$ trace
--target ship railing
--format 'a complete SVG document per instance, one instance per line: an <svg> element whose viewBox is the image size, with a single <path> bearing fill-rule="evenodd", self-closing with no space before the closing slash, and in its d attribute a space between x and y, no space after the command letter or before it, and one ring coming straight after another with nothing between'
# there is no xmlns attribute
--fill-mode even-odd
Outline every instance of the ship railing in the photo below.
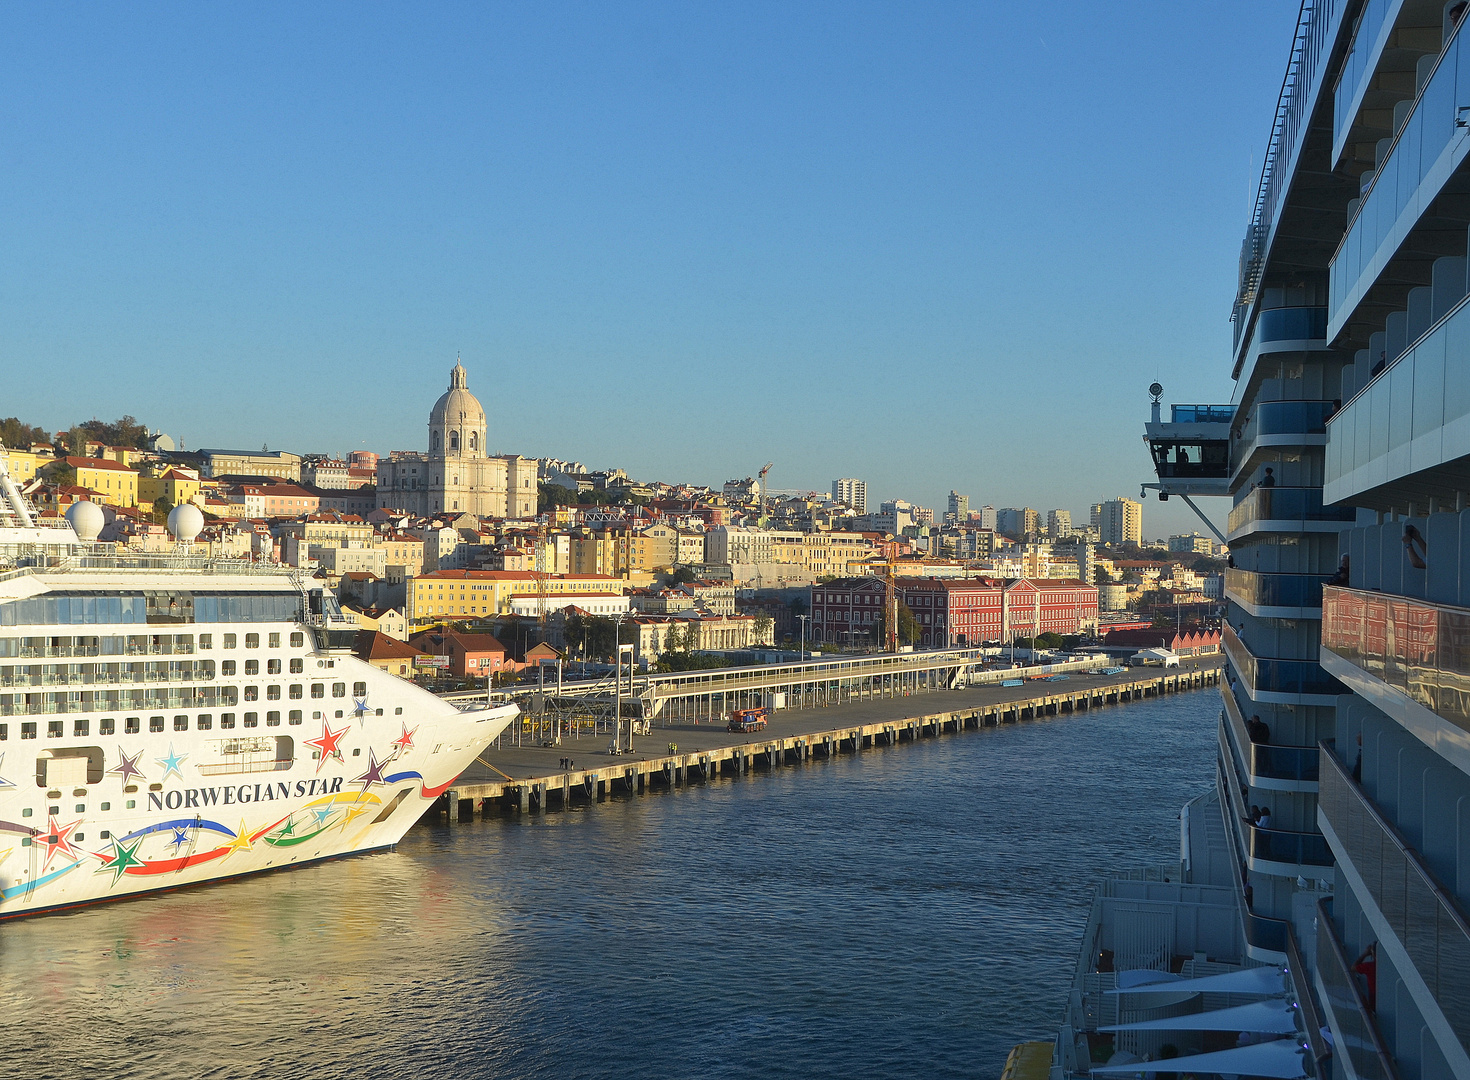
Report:
<svg viewBox="0 0 1470 1080"><path fill-rule="evenodd" d="M294 759L271 759L221 763L217 764L207 764L198 766L199 772L206 776L214 776L234 774L248 774L289 770L294 764Z"/></svg>

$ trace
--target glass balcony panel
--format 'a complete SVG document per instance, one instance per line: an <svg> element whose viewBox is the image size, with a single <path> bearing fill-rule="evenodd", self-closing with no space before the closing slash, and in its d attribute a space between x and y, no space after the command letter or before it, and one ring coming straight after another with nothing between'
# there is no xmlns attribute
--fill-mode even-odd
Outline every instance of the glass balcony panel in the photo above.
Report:
<svg viewBox="0 0 1470 1080"><path fill-rule="evenodd" d="M1290 307L1265 310L1259 316L1258 342L1266 342L1284 340L1305 340L1325 338L1328 313L1326 307Z"/></svg>
<svg viewBox="0 0 1470 1080"><path fill-rule="evenodd" d="M1255 521L1279 520L1292 521L1354 521L1357 513L1353 507L1324 507L1320 488L1256 487L1242 498L1231 510L1228 520L1228 530L1232 533Z"/></svg>
<svg viewBox="0 0 1470 1080"><path fill-rule="evenodd" d="M1235 409L1234 405L1228 404L1203 405L1195 404L1176 404L1171 406L1171 422L1177 424L1190 423L1227 424L1232 422Z"/></svg>
<svg viewBox="0 0 1470 1080"><path fill-rule="evenodd" d="M1324 991L1324 1003L1341 1037L1342 1045L1359 1080L1394 1080L1396 1075L1374 1020L1351 973L1350 963L1331 917L1329 901L1318 901L1316 945L1316 970Z"/></svg>
<svg viewBox="0 0 1470 1080"><path fill-rule="evenodd" d="M1238 602L1257 607L1267 606L1321 608L1322 583L1326 580L1323 576L1292 574L1265 574L1228 567L1225 572L1225 586L1227 594Z"/></svg>

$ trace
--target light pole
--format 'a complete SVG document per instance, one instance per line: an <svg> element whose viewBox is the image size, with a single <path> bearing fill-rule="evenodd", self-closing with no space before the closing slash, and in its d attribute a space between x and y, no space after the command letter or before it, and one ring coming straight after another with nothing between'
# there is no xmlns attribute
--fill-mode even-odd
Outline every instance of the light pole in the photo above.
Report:
<svg viewBox="0 0 1470 1080"><path fill-rule="evenodd" d="M795 617L800 622L801 660L806 661L805 642L806 621L811 617L808 615L799 615Z"/></svg>

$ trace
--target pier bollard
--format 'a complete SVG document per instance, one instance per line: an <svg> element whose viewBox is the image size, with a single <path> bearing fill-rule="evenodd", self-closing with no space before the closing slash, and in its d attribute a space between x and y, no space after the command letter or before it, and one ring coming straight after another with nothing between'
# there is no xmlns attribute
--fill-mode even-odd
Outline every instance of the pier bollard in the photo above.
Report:
<svg viewBox="0 0 1470 1080"><path fill-rule="evenodd" d="M520 812L525 813L529 812L529 798L530 794L528 786L522 785L517 788L518 802L518 808Z"/></svg>
<svg viewBox="0 0 1470 1080"><path fill-rule="evenodd" d="M458 819L459 799L457 793L451 790L445 792L447 823L452 826L458 824Z"/></svg>

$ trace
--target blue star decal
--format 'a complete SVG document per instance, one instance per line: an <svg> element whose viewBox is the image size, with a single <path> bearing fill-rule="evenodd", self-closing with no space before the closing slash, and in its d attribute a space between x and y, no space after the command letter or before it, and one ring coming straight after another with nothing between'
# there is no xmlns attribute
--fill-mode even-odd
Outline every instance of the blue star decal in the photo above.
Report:
<svg viewBox="0 0 1470 1080"><path fill-rule="evenodd" d="M367 698L359 699L354 698L354 712L356 716L361 717L365 715L370 711L366 699Z"/></svg>
<svg viewBox="0 0 1470 1080"><path fill-rule="evenodd" d="M188 833L188 827L172 826L173 835L170 842L174 848L176 853L184 846L190 843L190 839Z"/></svg>
<svg viewBox="0 0 1470 1080"><path fill-rule="evenodd" d="M166 781L170 774L176 775L182 783L183 778L180 767L182 763L188 755L175 752L171 742L168 756L154 759L156 763L165 769L160 781Z"/></svg>
<svg viewBox="0 0 1470 1080"><path fill-rule="evenodd" d="M325 822L334 812L334 807L329 807L314 809L313 813L316 819L315 825L318 829L322 828Z"/></svg>

